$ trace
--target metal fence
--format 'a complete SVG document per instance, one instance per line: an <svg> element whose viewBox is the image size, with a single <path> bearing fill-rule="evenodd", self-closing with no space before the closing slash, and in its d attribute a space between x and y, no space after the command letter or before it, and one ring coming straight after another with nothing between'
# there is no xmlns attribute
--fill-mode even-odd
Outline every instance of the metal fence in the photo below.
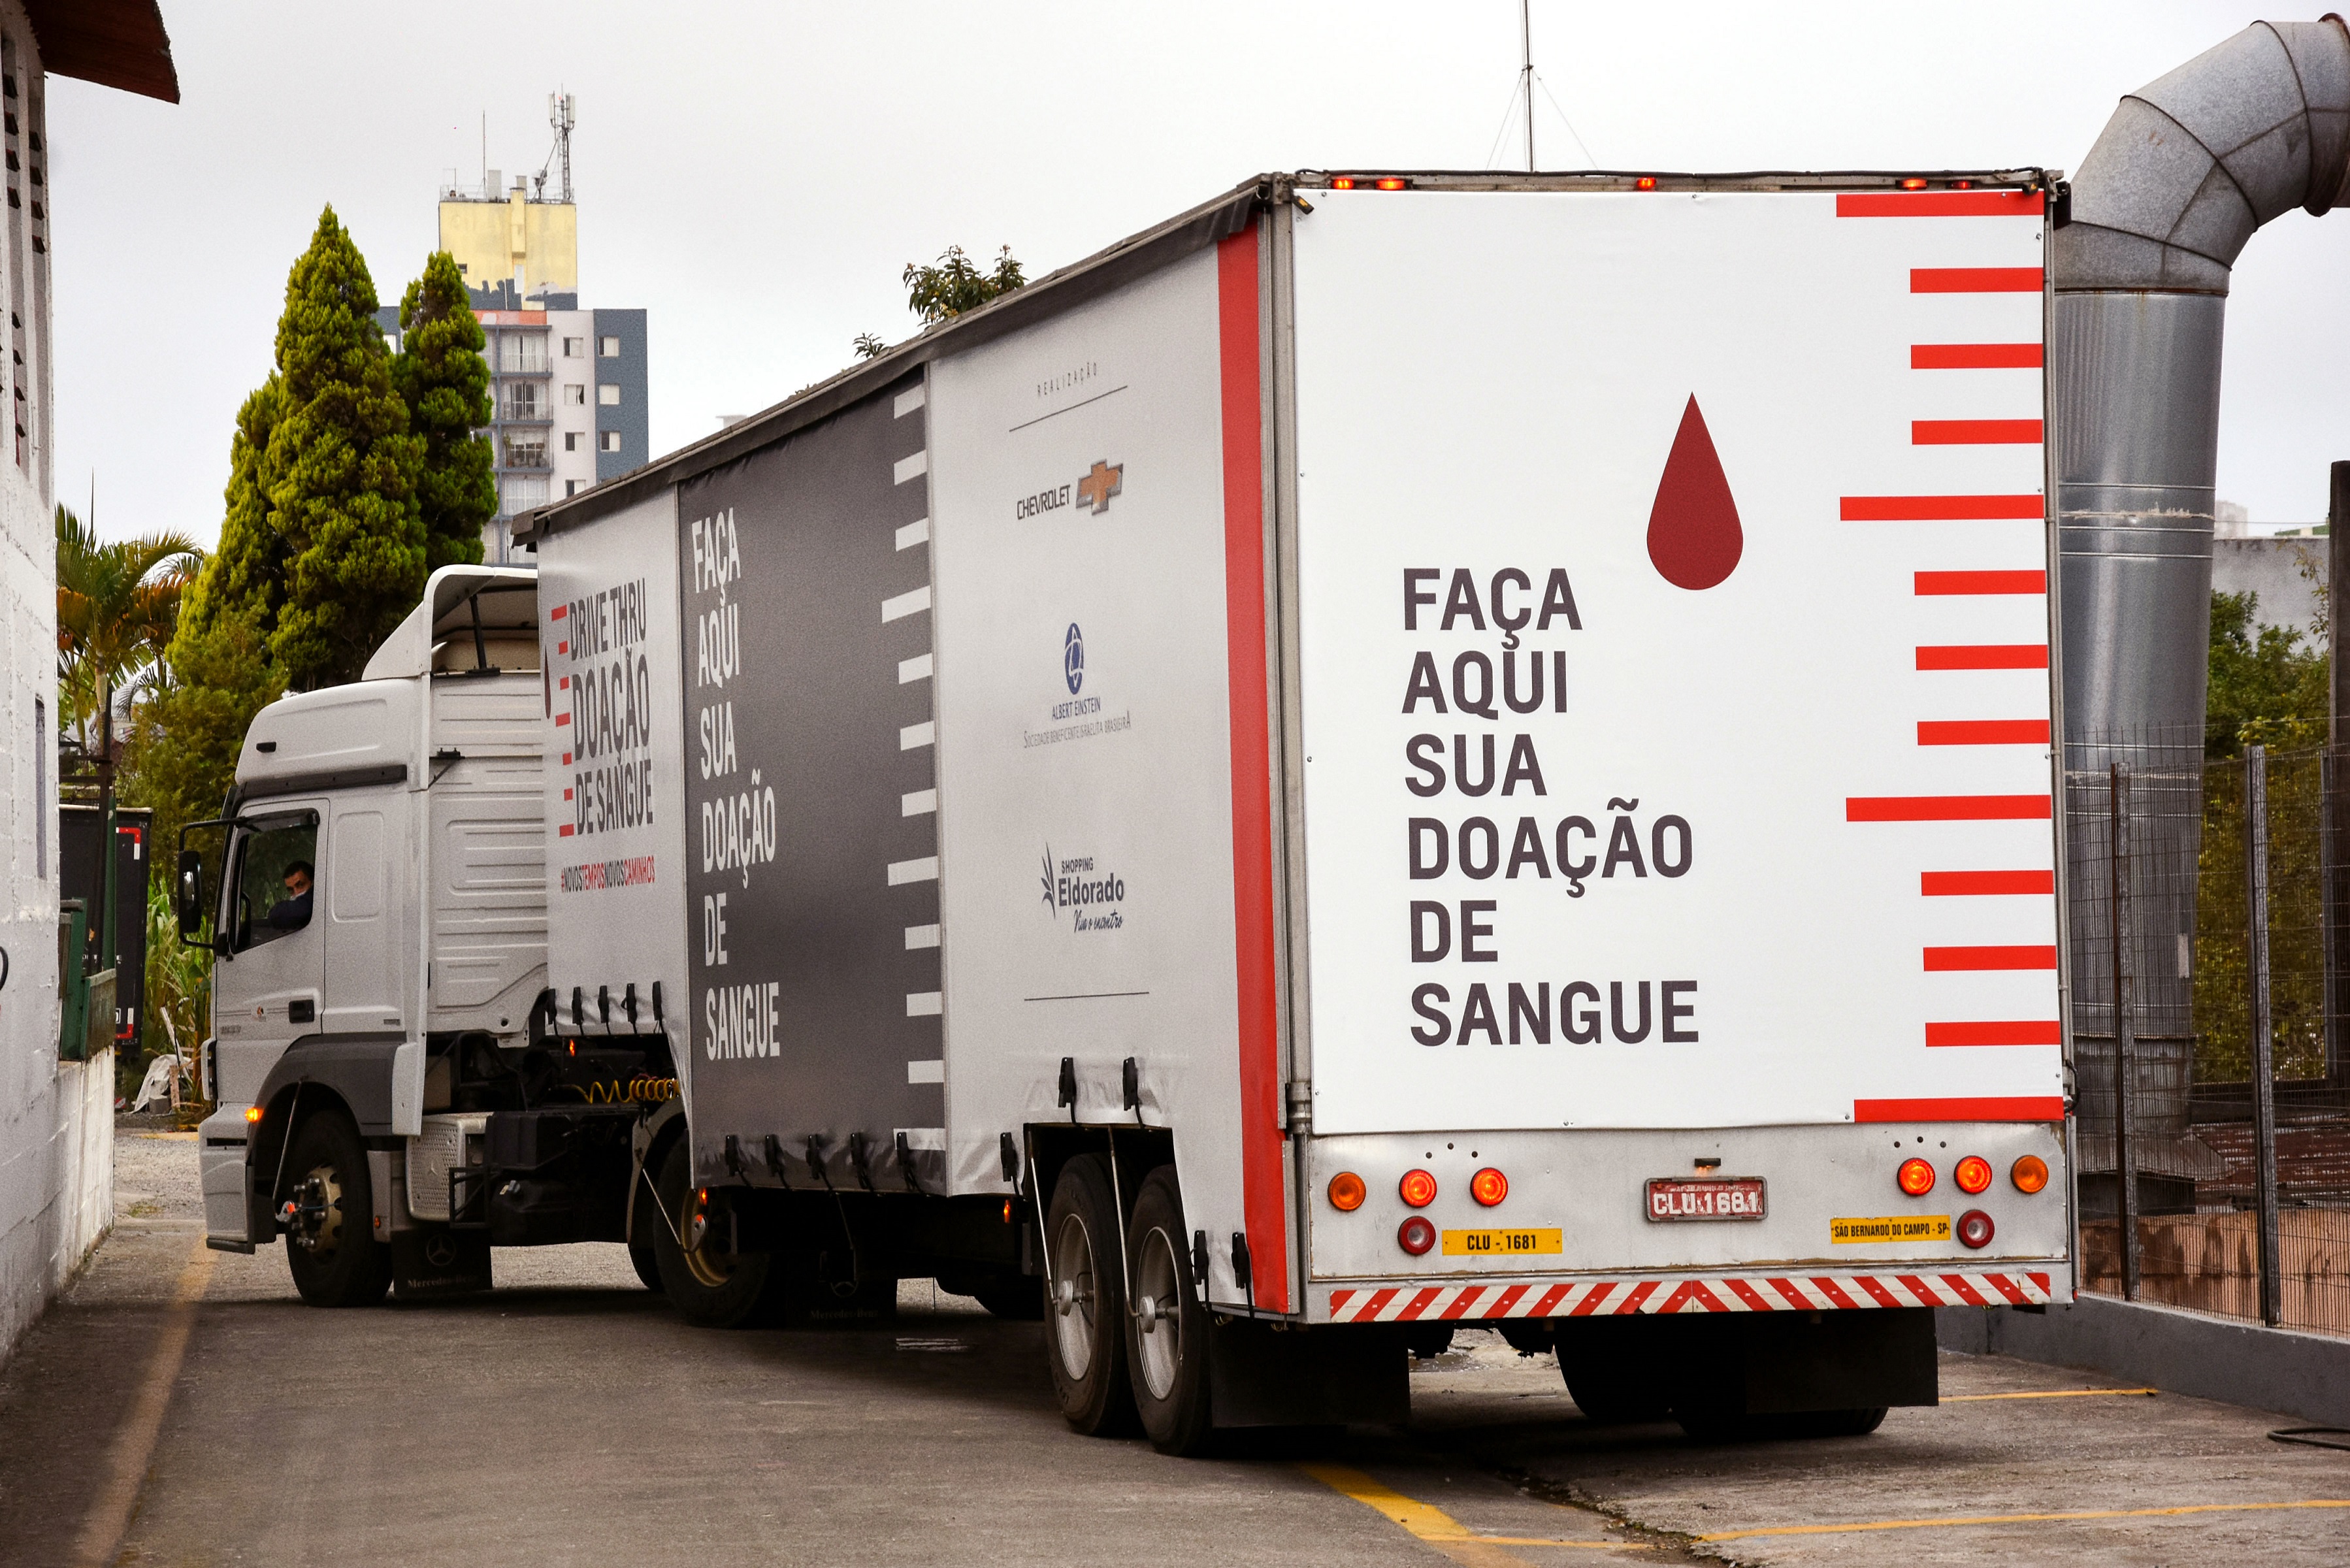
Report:
<svg viewBox="0 0 2350 1568"><path fill-rule="evenodd" d="M2068 892L2085 1288L2296 1329L2350 1335L2350 1079L2344 1071L2345 981L2350 978L2348 750L2245 748L2243 756L2204 760L2183 734L2067 750Z"/></svg>

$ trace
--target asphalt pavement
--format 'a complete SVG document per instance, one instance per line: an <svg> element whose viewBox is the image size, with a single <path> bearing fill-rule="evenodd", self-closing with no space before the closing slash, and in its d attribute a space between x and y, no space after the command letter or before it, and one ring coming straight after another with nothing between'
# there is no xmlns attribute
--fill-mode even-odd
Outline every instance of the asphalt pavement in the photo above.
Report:
<svg viewBox="0 0 2350 1568"><path fill-rule="evenodd" d="M866 1327L717 1333L690 1329L639 1283L617 1246L498 1252L498 1290L467 1300L330 1314L300 1305L277 1248L246 1258L203 1250L192 1137L124 1130L118 1142L118 1224L83 1275L0 1370L0 1563L14 1564L642 1564L1092 1563L1564 1565L1618 1555L1641 1563L2128 1564L2350 1562L2350 1453L2272 1441L2292 1419L1994 1357L1945 1356L1940 1407L1897 1411L1869 1438L1729 1446L1694 1444L1672 1427L1597 1428L1581 1418L1548 1356L1523 1357L1482 1330L1414 1371L1411 1424L1319 1436L1263 1435L1210 1460L1166 1459L1141 1442L1076 1438L1053 1410L1036 1325L1003 1323L921 1281L902 1285L896 1321Z"/></svg>

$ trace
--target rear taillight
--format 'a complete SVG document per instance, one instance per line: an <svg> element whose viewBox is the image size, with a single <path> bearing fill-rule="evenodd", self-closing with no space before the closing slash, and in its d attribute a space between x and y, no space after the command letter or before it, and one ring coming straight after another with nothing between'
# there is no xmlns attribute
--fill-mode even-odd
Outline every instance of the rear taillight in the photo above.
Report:
<svg viewBox="0 0 2350 1568"><path fill-rule="evenodd" d="M1327 1187L1328 1199L1333 1207L1343 1211L1353 1211L1360 1207L1367 1196L1366 1183L1360 1176L1352 1172L1342 1172L1333 1177Z"/></svg>
<svg viewBox="0 0 2350 1568"><path fill-rule="evenodd" d="M1432 1174L1423 1169L1414 1169L1406 1173L1399 1184L1399 1195L1404 1202L1414 1208L1424 1208L1434 1199L1438 1192L1438 1184Z"/></svg>
<svg viewBox="0 0 2350 1568"><path fill-rule="evenodd" d="M1417 1257L1426 1253L1435 1245L1437 1232L1431 1222L1424 1217L1416 1215L1406 1220L1398 1231L1398 1243L1408 1253Z"/></svg>
<svg viewBox="0 0 2350 1568"><path fill-rule="evenodd" d="M1988 1161L1979 1157L1969 1156L1961 1159L1954 1168L1953 1179L1956 1185L1969 1195L1979 1194L1988 1189L1993 1179L1993 1169Z"/></svg>
<svg viewBox="0 0 2350 1568"><path fill-rule="evenodd" d="M1932 1189L1936 1181L1936 1174L1930 1163L1922 1158L1913 1157L1904 1161L1898 1168L1897 1179L1900 1189L1910 1197L1922 1196Z"/></svg>
<svg viewBox="0 0 2350 1568"><path fill-rule="evenodd" d="M1979 1210L1970 1210L1960 1216L1956 1226L1958 1238L1967 1248L1979 1250L1989 1244L1996 1231L1993 1222L1989 1215Z"/></svg>
<svg viewBox="0 0 2350 1568"><path fill-rule="evenodd" d="M2011 1180L2018 1190L2027 1194L2034 1194L2044 1189L2050 1179L2047 1164L2040 1157L2026 1155L2014 1161L2011 1170Z"/></svg>
<svg viewBox="0 0 2350 1568"><path fill-rule="evenodd" d="M1505 1174L1496 1168L1489 1168L1477 1171L1471 1183L1471 1196L1478 1204L1487 1207L1498 1206L1508 1195L1509 1184Z"/></svg>

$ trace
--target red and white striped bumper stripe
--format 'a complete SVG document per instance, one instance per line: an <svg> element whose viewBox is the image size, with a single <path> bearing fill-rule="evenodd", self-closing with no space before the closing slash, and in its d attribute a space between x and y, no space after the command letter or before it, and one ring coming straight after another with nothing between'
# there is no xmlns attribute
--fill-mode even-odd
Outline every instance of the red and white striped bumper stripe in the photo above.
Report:
<svg viewBox="0 0 2350 1568"><path fill-rule="evenodd" d="M1638 1279L1486 1285L1335 1289L1328 1293L1329 1322L1394 1322L1711 1312L1801 1311L1933 1306L1991 1306L2045 1303L2052 1298L2052 1276L2045 1272L1900 1273Z"/></svg>

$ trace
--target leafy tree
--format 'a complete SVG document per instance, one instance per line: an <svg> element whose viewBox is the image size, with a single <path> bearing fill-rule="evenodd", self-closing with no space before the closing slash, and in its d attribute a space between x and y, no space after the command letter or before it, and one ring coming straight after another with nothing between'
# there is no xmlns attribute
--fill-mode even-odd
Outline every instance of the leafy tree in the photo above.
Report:
<svg viewBox="0 0 2350 1568"><path fill-rule="evenodd" d="M2293 628L2253 626L2257 595L2214 592L2211 598L2205 751L2212 759L2238 756L2246 742L2282 747L2322 743L2325 740L2329 703L2327 657L2323 648L2303 648L2303 632Z"/></svg>
<svg viewBox="0 0 2350 1568"><path fill-rule="evenodd" d="M424 534L427 571L452 564L477 564L484 558L483 529L496 514L497 498L490 441L475 431L491 423L490 370L482 353L486 338L469 305L465 282L450 253L437 251L428 259L422 276L409 286L400 306L401 349L391 359L392 384L408 409L411 432L424 442L417 492Z"/></svg>
<svg viewBox="0 0 2350 1568"><path fill-rule="evenodd" d="M993 271L983 274L961 247L951 245L933 265L908 264L900 278L908 291L909 307L926 327L950 320L1022 286L1027 282L1023 269L1007 246L1002 247ZM877 334L863 333L855 337L852 347L858 359L876 358L888 349Z"/></svg>
<svg viewBox="0 0 2350 1568"><path fill-rule="evenodd" d="M60 730L72 727L85 755L106 753L112 739L108 717L120 691L147 684L172 639L184 591L204 559L192 539L177 533L154 533L130 541L100 542L91 525L60 505L56 512Z"/></svg>
<svg viewBox="0 0 2350 1568"><path fill-rule="evenodd" d="M269 500L269 525L286 550L286 589L267 646L290 687L307 689L355 680L380 642L419 600L426 575L427 542L417 492L426 441L409 432L408 409L391 383L390 357L374 317L378 299L363 258L329 206L323 212L311 245L292 269L276 344L283 402L261 463L261 478Z"/></svg>

